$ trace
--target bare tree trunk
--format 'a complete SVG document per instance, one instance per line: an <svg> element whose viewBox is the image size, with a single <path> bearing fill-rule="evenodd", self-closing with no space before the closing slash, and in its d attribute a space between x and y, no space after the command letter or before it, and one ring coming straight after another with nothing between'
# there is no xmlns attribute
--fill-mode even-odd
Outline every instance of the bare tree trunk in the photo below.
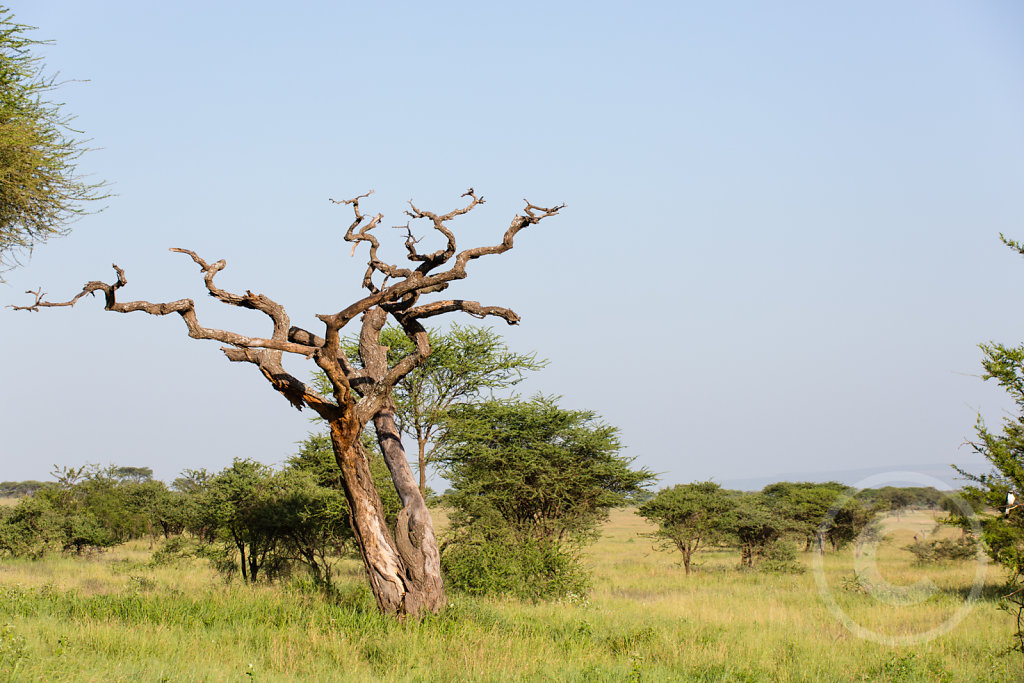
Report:
<svg viewBox="0 0 1024 683"><path fill-rule="evenodd" d="M381 500L371 474L367 457L359 441L360 426L357 421L344 418L330 422L331 438L336 460L341 470L343 487L350 510L350 523L367 572L372 592L382 613L403 615L409 612L406 608L406 571L386 522Z"/></svg>
<svg viewBox="0 0 1024 683"><path fill-rule="evenodd" d="M445 599L441 577L439 554L430 516L410 470L395 427L392 412L375 419L385 460L390 470L403 505L398 517L397 533L393 536L388 527L378 491L374 484L365 452L358 440L359 426L355 420L339 420L331 423L332 444L342 474L344 490L349 504L352 528L379 608L384 614L415 615L424 610L437 613L444 604Z"/></svg>
<svg viewBox="0 0 1024 683"><path fill-rule="evenodd" d="M421 491L413 478L394 418L393 406L387 405L374 416L374 424L382 453L403 506L399 513L395 534L399 552L404 561L408 577L407 607L411 614L426 609L436 613L444 606L445 598L441 574L439 552L430 514ZM421 485L425 486L422 468L420 474Z"/></svg>

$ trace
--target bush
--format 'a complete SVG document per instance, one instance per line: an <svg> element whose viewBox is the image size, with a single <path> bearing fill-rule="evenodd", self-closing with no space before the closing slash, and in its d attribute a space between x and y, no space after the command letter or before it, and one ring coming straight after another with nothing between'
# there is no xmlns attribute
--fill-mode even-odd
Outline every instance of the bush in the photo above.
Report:
<svg viewBox="0 0 1024 683"><path fill-rule="evenodd" d="M5 552L16 557L40 558L48 551L63 548L62 517L48 501L38 495L22 499L15 507L0 509L0 552Z"/></svg>
<svg viewBox="0 0 1024 683"><path fill-rule="evenodd" d="M626 503L655 477L645 469L632 469L632 459L621 456L617 430L600 422L594 412L561 410L552 398L538 397L529 402L493 400L478 404L457 406L445 415L444 470L454 489L444 497L452 509L449 518L451 534L442 551L442 565L449 588L473 594L503 593L534 600L563 598L587 592L588 576L578 556L579 549L596 537L598 524L607 518L609 509Z"/></svg>
<svg viewBox="0 0 1024 683"><path fill-rule="evenodd" d="M977 554L977 544L969 539L939 539L926 542L920 541L903 547L915 556L916 563L923 564L941 562L958 561L974 559Z"/></svg>
<svg viewBox="0 0 1024 683"><path fill-rule="evenodd" d="M188 558L196 555L195 549L192 546L184 537L178 536L169 539L159 548L153 553L150 562L152 566L162 566L175 565Z"/></svg>
<svg viewBox="0 0 1024 683"><path fill-rule="evenodd" d="M578 555L557 544L532 537L518 538L508 530L496 529L488 530L472 529L457 540L444 545L441 561L447 589L472 595L507 594L521 599L534 600L558 599L585 595L589 589L588 575Z"/></svg>
<svg viewBox="0 0 1024 683"><path fill-rule="evenodd" d="M759 559L754 566L757 570L772 573L785 573L798 574L806 571L806 567L797 560L797 549L790 543L781 540L769 544L758 552Z"/></svg>

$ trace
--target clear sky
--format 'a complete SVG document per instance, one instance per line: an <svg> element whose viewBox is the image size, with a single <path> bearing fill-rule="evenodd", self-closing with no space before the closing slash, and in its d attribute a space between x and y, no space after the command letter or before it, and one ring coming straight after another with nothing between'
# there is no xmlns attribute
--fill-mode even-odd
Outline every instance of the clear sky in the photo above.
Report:
<svg viewBox="0 0 1024 683"><path fill-rule="evenodd" d="M452 294L517 310L523 323L502 330L514 350L535 350L552 363L521 390L561 395L566 407L593 409L621 430L627 452L670 483L893 465L981 462L964 446L979 412L995 423L1009 406L996 387L981 382L979 341L1024 342L1024 262L998 242L999 232L1024 239L1024 6L1018 2L598 2L436 3L102 2L12 2L16 17L56 43L43 51L50 69L71 80L58 93L96 149L82 160L82 170L113 185L107 210L79 221L70 237L44 245L0 287L0 304L25 303L24 290L41 286L55 298L71 297L88 280L110 278L112 260L127 270L123 297L162 300L195 297L204 324L264 335L266 318L209 301L194 263L166 249L181 246L229 265L217 278L222 288L263 292L288 307L294 323L315 329L315 313L337 311L356 297L364 263L340 239L351 214L327 201L377 190L367 208L400 225L406 199L435 210L453 209L472 185L489 203L454 225L462 247L495 242L526 197L536 204L568 203L562 214L522 233L513 252L476 262ZM34 314L1 310L4 387L0 391L0 479L46 478L53 465L96 463L152 467L165 480L188 467L223 468L235 455L279 463L314 426L269 387L253 366L226 362L215 343L189 340L179 318L105 313L98 299ZM390 254L400 259L399 233L384 232Z"/></svg>

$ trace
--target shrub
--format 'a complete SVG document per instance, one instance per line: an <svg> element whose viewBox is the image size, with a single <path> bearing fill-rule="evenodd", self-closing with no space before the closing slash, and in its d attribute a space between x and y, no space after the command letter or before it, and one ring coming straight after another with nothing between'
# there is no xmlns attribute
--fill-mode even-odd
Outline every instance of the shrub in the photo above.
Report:
<svg viewBox="0 0 1024 683"><path fill-rule="evenodd" d="M508 530L476 528L462 534L457 540L446 543L442 552L442 565L447 587L451 590L473 595L506 594L529 600L541 600L565 598L584 595L589 589L588 575L578 555L555 543L529 536L518 538Z"/></svg>
<svg viewBox="0 0 1024 683"><path fill-rule="evenodd" d="M798 554L796 548L790 543L780 540L771 543L762 548L757 554L759 559L754 565L757 570L772 573L786 573L797 574L805 572L807 568L797 560Z"/></svg>
<svg viewBox="0 0 1024 683"><path fill-rule="evenodd" d="M967 560L975 558L977 554L977 544L969 539L938 539L926 542L920 541L904 546L904 549L912 553L915 557L915 561L920 564Z"/></svg>
<svg viewBox="0 0 1024 683"><path fill-rule="evenodd" d="M62 517L48 501L39 496L23 498L15 507L0 509L0 552L5 552L16 557L40 558L48 551L63 548Z"/></svg>

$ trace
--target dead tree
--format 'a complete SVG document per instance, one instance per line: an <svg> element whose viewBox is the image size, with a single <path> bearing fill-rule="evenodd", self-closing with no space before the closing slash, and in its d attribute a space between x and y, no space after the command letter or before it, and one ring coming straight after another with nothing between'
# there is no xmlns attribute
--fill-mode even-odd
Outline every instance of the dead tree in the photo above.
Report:
<svg viewBox="0 0 1024 683"><path fill-rule="evenodd" d="M467 205L442 215L419 209L410 201L407 215L414 220L426 220L444 239L446 246L430 253L420 253L412 230L407 223L405 246L410 268L388 263L378 257L379 243L372 231L380 225L383 215L366 216L359 205L370 193L337 203L351 206L355 216L344 236L355 252L361 242L369 245L369 261L361 284L369 293L335 313L318 315L323 336L292 325L284 307L261 293L234 294L219 288L213 278L226 266L224 259L210 264L191 250L175 248L170 251L187 254L201 269L208 294L225 304L256 310L270 318L273 333L268 337L252 337L200 325L192 299L158 303L118 300L118 292L127 282L123 269L113 264L117 279L112 283L89 281L73 299L61 302L46 301L43 291L32 292L36 302L14 309L36 311L44 307L72 306L85 296L101 292L105 298L105 310L123 313L139 311L155 315L180 314L191 338L215 340L227 345L221 349L230 361L254 364L270 384L296 408L309 407L327 422L350 513L350 521L380 612L401 615L438 611L444 603L439 554L430 516L410 468L395 424L391 390L397 382L424 361L431 351L422 319L460 311L479 318L493 316L515 325L520 317L510 309L459 299L421 301L423 295L436 294L467 275L466 266L473 259L510 250L519 231L559 212L563 205L545 209L527 202L524 211L514 217L499 244L457 251L455 236L447 224L485 202L472 188L461 196L470 198ZM403 506L394 532L387 525L360 436L371 419L390 474ZM331 395L326 397L285 370L281 362L285 353L312 359L330 381ZM379 341L380 332L390 316L415 345L415 350L389 366L386 349ZM341 347L341 330L359 318L359 364L351 362Z"/></svg>

